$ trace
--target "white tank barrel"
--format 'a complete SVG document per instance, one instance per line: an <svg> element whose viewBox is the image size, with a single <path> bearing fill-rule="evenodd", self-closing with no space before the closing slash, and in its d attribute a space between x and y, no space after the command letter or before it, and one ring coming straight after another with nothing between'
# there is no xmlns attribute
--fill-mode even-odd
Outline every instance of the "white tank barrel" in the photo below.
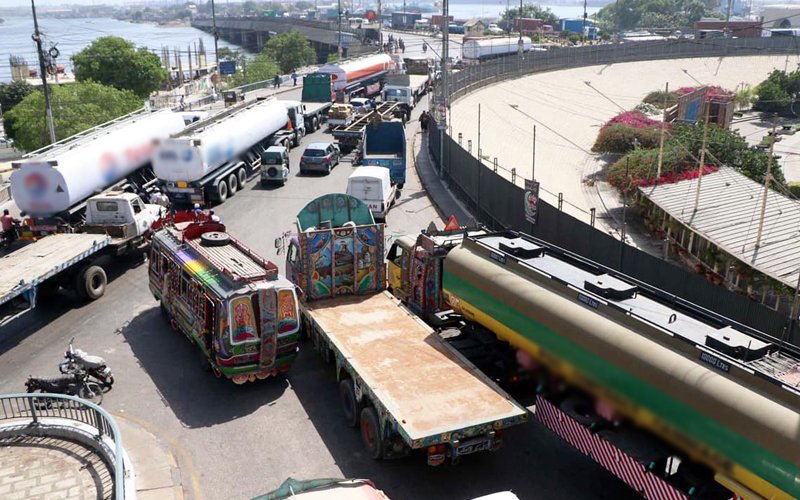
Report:
<svg viewBox="0 0 800 500"><path fill-rule="evenodd" d="M462 46L462 59L478 59L493 56L518 53L520 37L504 37L502 38L492 38L465 40ZM523 52L527 52L531 50L531 39L527 37L522 37L523 47Z"/></svg>
<svg viewBox="0 0 800 500"><path fill-rule="evenodd" d="M14 163L15 170L10 177L12 196L20 210L30 215L41 216L50 216L68 211L91 196L113 185L150 162L155 141L167 138L183 129L185 125L182 116L167 109L153 113L143 113L87 136L54 148L29 159Z"/></svg>
<svg viewBox="0 0 800 500"><path fill-rule="evenodd" d="M157 146L153 159L153 166L156 176L161 180L171 182L191 182L199 180L264 139L287 126L289 118L286 106L273 98L246 107L203 127L189 130L177 137L164 140Z"/></svg>
<svg viewBox="0 0 800 500"><path fill-rule="evenodd" d="M395 69L395 64L392 58L387 54L379 54L356 59L348 62L328 64L320 68L317 72L330 74L333 81L334 90L339 90L354 82L383 71L389 71Z"/></svg>

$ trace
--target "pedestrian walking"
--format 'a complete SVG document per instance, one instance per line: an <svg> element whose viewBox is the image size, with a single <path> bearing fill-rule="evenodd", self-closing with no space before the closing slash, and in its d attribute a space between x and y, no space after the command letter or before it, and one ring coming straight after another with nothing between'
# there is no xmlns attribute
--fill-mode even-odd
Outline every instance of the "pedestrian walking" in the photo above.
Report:
<svg viewBox="0 0 800 500"><path fill-rule="evenodd" d="M426 53L428 48L428 46L426 42L424 40L422 46L423 53Z"/></svg>
<svg viewBox="0 0 800 500"><path fill-rule="evenodd" d="M405 45L402 39L403 38L400 38L398 44L401 52L404 53L405 49Z"/></svg>
<svg viewBox="0 0 800 500"><path fill-rule="evenodd" d="M183 111L185 110L185 97L183 96L181 96L179 106L180 106L180 110Z"/></svg>
<svg viewBox="0 0 800 500"><path fill-rule="evenodd" d="M297 86L298 75L296 72L292 72L291 77L293 81L293 86Z"/></svg>
<svg viewBox="0 0 800 500"><path fill-rule="evenodd" d="M277 74L274 76L273 83L273 89L275 89L280 88L281 78L279 74Z"/></svg>
<svg viewBox="0 0 800 500"><path fill-rule="evenodd" d="M423 110L419 118L420 125L423 132L427 132L428 123L430 118L427 112Z"/></svg>

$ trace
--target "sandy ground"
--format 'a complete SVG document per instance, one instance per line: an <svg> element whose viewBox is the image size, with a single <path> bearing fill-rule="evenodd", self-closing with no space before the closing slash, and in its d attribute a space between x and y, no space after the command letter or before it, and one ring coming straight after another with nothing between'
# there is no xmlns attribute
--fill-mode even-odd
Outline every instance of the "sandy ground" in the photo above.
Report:
<svg viewBox="0 0 800 500"><path fill-rule="evenodd" d="M482 154L488 166L496 156L500 166L506 169L516 168L518 176L530 178L532 173L533 128L536 124L535 178L540 181L543 190L542 199L556 205L558 192L564 195L564 210L572 215L588 222L590 208L597 208L598 226L611 233L618 231L620 197L603 182L591 186L582 181L602 172L606 162L590 151L600 126L623 109L632 109L650 91L663 88L667 82L671 90L686 86L697 86L699 82L734 89L743 83L753 85L763 81L772 69L796 69L800 63L799 56L757 56L752 57L704 58L640 62L588 67L541 74L504 82L469 95L453 103L451 113L453 138L462 132L464 148L471 139L473 151L477 153L478 131L478 105L481 113L480 139Z"/></svg>

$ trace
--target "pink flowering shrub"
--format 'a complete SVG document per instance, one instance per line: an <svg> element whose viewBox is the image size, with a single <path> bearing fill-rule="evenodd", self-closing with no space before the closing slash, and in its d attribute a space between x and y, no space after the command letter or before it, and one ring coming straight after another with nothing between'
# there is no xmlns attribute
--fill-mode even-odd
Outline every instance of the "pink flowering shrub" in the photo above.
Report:
<svg viewBox="0 0 800 500"><path fill-rule="evenodd" d="M694 169L692 170L685 170L681 172L668 172L662 175L657 179L653 177L641 179L638 180L638 185L642 187L651 186L657 184L670 184L685 180L694 179L698 178L700 174L700 169ZM702 170L704 176L719 170L719 168L713 165L705 165Z"/></svg>

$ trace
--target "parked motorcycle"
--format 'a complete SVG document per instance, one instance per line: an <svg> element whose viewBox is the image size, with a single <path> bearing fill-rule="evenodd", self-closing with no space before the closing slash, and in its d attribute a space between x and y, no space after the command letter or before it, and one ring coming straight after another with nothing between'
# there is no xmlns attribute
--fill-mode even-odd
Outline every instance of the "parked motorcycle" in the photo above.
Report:
<svg viewBox="0 0 800 500"><path fill-rule="evenodd" d="M88 380L88 375L85 371L81 373L77 373L48 378L30 376L25 384L28 393L40 392L45 393L63 394L76 396L99 405L102 403L103 395L103 388L96 382Z"/></svg>
<svg viewBox="0 0 800 500"><path fill-rule="evenodd" d="M73 349L74 336L70 341L68 349L64 354L65 360L59 364L59 371L63 374L71 375L85 372L88 376L93 378L105 387L109 388L113 385L114 379L113 375L105 360L99 356L91 355L80 349Z"/></svg>

